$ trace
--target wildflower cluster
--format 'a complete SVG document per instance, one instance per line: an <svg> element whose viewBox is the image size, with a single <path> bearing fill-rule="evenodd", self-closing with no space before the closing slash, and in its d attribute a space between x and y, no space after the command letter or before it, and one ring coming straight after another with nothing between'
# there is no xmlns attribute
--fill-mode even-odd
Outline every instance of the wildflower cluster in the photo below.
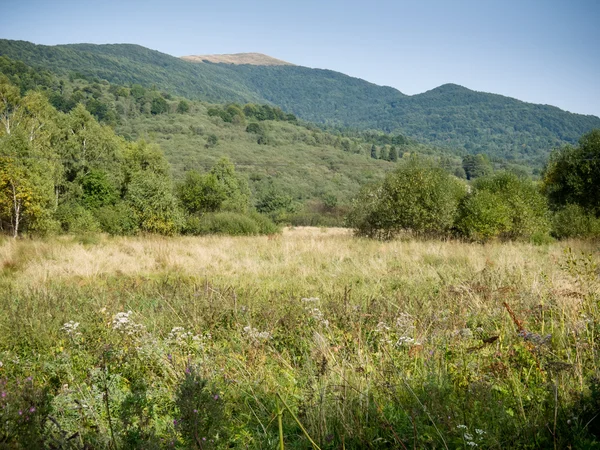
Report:
<svg viewBox="0 0 600 450"><path fill-rule="evenodd" d="M483 440L483 436L485 435L485 431L481 429L475 429L475 433L470 433L467 426L462 424L457 426L457 430L458 429L462 432L462 436L466 446L473 448L478 447Z"/></svg>
<svg viewBox="0 0 600 450"><path fill-rule="evenodd" d="M199 350L203 347L207 340L211 338L210 334L204 336L196 334L190 331L186 331L184 327L174 327L168 335L167 339L170 343L179 347L188 349Z"/></svg>
<svg viewBox="0 0 600 450"><path fill-rule="evenodd" d="M141 333L145 330L145 326L141 324L136 323L131 319L132 311L126 312L120 312L116 314L113 318L111 326L112 326L112 329L126 335L136 335Z"/></svg>
<svg viewBox="0 0 600 450"><path fill-rule="evenodd" d="M329 321L323 317L324 315L320 308L312 305L317 305L320 303L320 299L316 297L311 297L309 298L302 298L301 300L304 305L305 310L314 321L326 327L330 326L329 325Z"/></svg>
<svg viewBox="0 0 600 450"><path fill-rule="evenodd" d="M250 326L246 326L243 330L247 338L255 343L262 342L269 340L272 336L270 332L264 331L260 331Z"/></svg>
<svg viewBox="0 0 600 450"><path fill-rule="evenodd" d="M382 321L379 322L373 331L378 338L379 342L389 345L394 344L398 347L418 345L421 344L413 338L415 328L413 316L407 313L401 313L395 318L393 326L389 326L386 322Z"/></svg>
<svg viewBox="0 0 600 450"><path fill-rule="evenodd" d="M80 336L82 334L76 329L80 326L79 322L70 321L66 323L65 323L61 329L62 330L68 335L72 337Z"/></svg>

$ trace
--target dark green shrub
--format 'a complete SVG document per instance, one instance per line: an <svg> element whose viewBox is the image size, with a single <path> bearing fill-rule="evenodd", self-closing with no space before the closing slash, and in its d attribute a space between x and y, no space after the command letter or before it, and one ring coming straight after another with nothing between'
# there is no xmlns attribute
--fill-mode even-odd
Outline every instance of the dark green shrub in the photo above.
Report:
<svg viewBox="0 0 600 450"><path fill-rule="evenodd" d="M543 188L553 208L559 208L571 204L579 205L587 211L594 213L597 217L600 216L600 177L600 129L596 129L581 137L578 147L567 146L552 153L544 170L543 179Z"/></svg>
<svg viewBox="0 0 600 450"><path fill-rule="evenodd" d="M206 174L201 174L195 171L187 171L184 181L177 187L177 193L182 205L189 214L196 214L202 212L213 212L219 210L224 201L228 198L225 190L225 186L221 184L215 175L210 173Z"/></svg>
<svg viewBox="0 0 600 450"><path fill-rule="evenodd" d="M258 229L258 234L271 234L278 233L281 229L267 216L259 213L255 211L248 212L248 215L257 225Z"/></svg>
<svg viewBox="0 0 600 450"><path fill-rule="evenodd" d="M57 208L55 215L56 220L60 223L61 229L65 232L77 234L81 233L96 232L100 231L100 226L93 213L89 210L78 204L73 202L69 202L61 205Z"/></svg>
<svg viewBox="0 0 600 450"><path fill-rule="evenodd" d="M552 235L560 239L565 238L588 238L600 236L600 220L580 206L571 204L566 206L555 213L552 218Z"/></svg>
<svg viewBox="0 0 600 450"><path fill-rule="evenodd" d="M250 122L246 128L246 132L251 133L260 134L263 132L262 128L259 123L253 122L251 124Z"/></svg>
<svg viewBox="0 0 600 450"><path fill-rule="evenodd" d="M137 233L139 229L135 213L127 204L121 202L115 205L107 206L102 207L94 211L94 215L100 226L101 231L113 235L132 235Z"/></svg>
<svg viewBox="0 0 600 450"><path fill-rule="evenodd" d="M116 188L110 181L106 173L98 170L93 170L83 177L80 184L83 192L83 202L87 208L96 208L114 204L118 198L118 193Z"/></svg>
<svg viewBox="0 0 600 450"><path fill-rule="evenodd" d="M256 221L247 215L231 212L220 212L216 213L209 213L205 214L200 217L191 216L187 221L185 227L186 234L198 235L211 234L240 235L255 235L259 234L260 230L259 226Z"/></svg>

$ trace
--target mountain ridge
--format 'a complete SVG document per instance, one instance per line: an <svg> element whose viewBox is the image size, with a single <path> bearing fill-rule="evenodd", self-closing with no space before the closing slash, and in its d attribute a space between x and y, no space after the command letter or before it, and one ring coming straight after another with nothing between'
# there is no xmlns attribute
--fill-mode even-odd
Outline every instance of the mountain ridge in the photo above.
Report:
<svg viewBox="0 0 600 450"><path fill-rule="evenodd" d="M272 57L262 53L251 52L247 53L223 54L197 55L191 55L179 57L184 60L195 63L209 62L213 63L230 64L246 64L262 66L281 65L285 65L294 66L295 64Z"/></svg>
<svg viewBox="0 0 600 450"><path fill-rule="evenodd" d="M134 44L73 44L54 46L37 45L24 41L0 40L0 54L29 64L65 75L80 73L86 76L126 85L139 84L190 98L220 103L265 103L279 106L286 112L328 128L347 128L359 130L376 130L407 135L421 142L473 153L483 153L513 161L525 161L540 168L552 149L567 144L575 144L580 136L600 126L600 117L563 111L554 106L529 103L503 95L474 91L456 84L448 83L420 94L406 95L394 88L376 85L367 81L330 70L291 65L254 65L248 64L194 63Z"/></svg>

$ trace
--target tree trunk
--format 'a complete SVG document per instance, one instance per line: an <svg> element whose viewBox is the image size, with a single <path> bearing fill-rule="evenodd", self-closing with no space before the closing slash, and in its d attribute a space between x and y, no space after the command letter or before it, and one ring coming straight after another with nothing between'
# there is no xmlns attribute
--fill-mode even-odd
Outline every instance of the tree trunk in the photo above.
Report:
<svg viewBox="0 0 600 450"><path fill-rule="evenodd" d="M21 204L21 200L17 198L17 194L15 184L10 180L11 189L12 187L13 197L14 222L13 225L13 238L17 238L18 236L20 221Z"/></svg>

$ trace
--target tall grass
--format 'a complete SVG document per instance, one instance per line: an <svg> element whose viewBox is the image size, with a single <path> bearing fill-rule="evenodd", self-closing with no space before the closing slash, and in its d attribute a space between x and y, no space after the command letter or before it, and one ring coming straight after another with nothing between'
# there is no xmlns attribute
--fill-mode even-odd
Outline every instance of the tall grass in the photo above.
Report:
<svg viewBox="0 0 600 450"><path fill-rule="evenodd" d="M384 243L353 238L346 230L298 228L285 230L282 235L254 237L104 238L87 244L68 238L46 241L0 241L0 390L7 394L0 399L0 440L14 447L97 448L279 448L282 435L285 448L311 448L309 437L321 448L587 448L598 446L600 399L597 349L600 290L597 247L576 241L539 246L517 243L480 245L452 242L401 240Z"/></svg>

